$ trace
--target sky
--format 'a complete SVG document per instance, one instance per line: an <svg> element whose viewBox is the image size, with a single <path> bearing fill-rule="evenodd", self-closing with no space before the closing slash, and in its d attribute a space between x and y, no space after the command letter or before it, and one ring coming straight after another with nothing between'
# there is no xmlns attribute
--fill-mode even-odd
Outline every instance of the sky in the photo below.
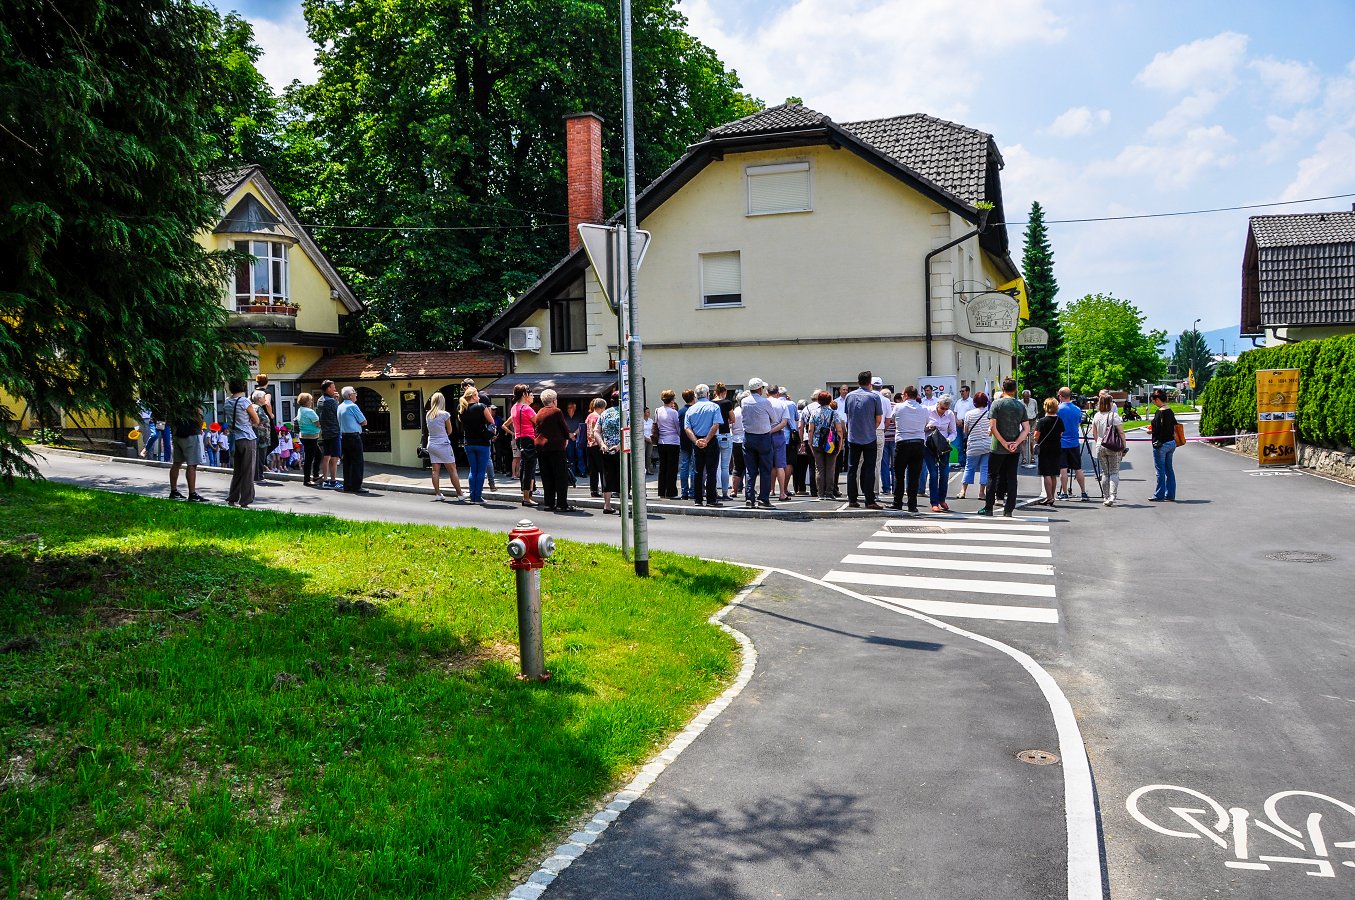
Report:
<svg viewBox="0 0 1355 900"><path fill-rule="evenodd" d="M1350 210L1355 196L1257 209L1186 216L1075 223L1064 220L1200 210L1355 194L1355 4L1348 0L1187 0L1143 2L1048 0L764 0L681 0L690 31L714 49L753 95L771 105L794 96L838 122L922 112L992 133L1005 160L1001 183L1017 263L1031 201L1039 200L1048 219L1061 304L1095 292L1132 300L1152 326L1177 335L1199 318L1202 332L1238 324L1241 261L1250 214ZM248 18L265 53L260 68L274 86L316 77L312 47L296 0L217 0Z"/></svg>

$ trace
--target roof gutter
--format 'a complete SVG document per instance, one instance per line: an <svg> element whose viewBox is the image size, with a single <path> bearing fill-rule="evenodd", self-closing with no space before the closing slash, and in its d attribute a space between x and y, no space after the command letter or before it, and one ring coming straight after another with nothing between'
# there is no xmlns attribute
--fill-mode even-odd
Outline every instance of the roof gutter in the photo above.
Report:
<svg viewBox="0 0 1355 900"><path fill-rule="evenodd" d="M933 376L933 338L932 315L932 297L930 275L930 263L934 257L957 246L974 237L981 235L986 228L990 210L980 208L977 228L927 253L924 258L925 335L926 359L926 376Z"/></svg>

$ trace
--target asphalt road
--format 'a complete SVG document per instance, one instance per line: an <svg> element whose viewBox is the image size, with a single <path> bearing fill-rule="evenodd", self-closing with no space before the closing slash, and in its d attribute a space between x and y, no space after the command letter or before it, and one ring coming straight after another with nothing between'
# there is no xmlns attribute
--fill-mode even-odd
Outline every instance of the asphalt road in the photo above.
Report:
<svg viewBox="0 0 1355 900"><path fill-rule="evenodd" d="M1355 506L1355 488L1288 471L1259 474L1254 460L1194 443L1177 451L1178 503L1149 503L1154 476L1147 444L1134 443L1116 507L1069 503L1051 521L1061 620L1056 627L992 621L979 630L1030 652L1057 678L1077 713L1096 781L1111 894L1114 898L1355 898ZM1272 556L1290 551L1330 556L1319 562L1280 561ZM1268 816L1266 802L1291 790L1320 794L1279 796Z"/></svg>
<svg viewBox="0 0 1355 900"><path fill-rule="evenodd" d="M1134 443L1122 481L1119 507L1069 502L1051 516L1048 543L1019 543L1020 534L982 543L1009 554L953 567L969 570L963 591L933 580L958 574L938 567L966 552L948 536L922 534L907 520L892 523L905 533L887 532L884 520L749 521L672 516L650 521L652 546L849 580L851 589L884 596L1024 650L1051 672L1073 705L1087 747L1097 791L1110 896L1117 898L1355 898L1355 618L1351 616L1355 579L1355 489L1302 474L1257 472L1254 461L1194 443L1177 452L1178 503L1150 504L1153 475L1147 444ZM280 486L260 489L261 506L358 518L462 524L506 532L523 513L516 505L484 509L431 503L418 495L351 496ZM114 489L164 494L164 471L54 456L43 468L50 477ZM619 527L616 516L536 514L559 537L617 543ZM1330 556L1312 563L1271 558L1290 551ZM207 474L203 490L224 494L224 478ZM1028 702L1029 725L1038 725L1049 709ZM944 882L915 896L949 896ZM885 560L890 542L913 549ZM842 653L843 672L859 663ZM835 895L821 883L815 893Z"/></svg>

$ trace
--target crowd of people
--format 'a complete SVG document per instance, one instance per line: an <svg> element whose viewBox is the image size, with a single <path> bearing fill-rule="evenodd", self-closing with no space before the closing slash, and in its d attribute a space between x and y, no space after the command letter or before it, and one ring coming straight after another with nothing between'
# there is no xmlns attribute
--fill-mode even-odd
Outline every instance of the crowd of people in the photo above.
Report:
<svg viewBox="0 0 1355 900"><path fill-rule="evenodd" d="M800 497L841 501L845 475L847 508L950 511L951 464L963 466L957 499L967 499L973 486L981 515L993 515L1000 500L1004 516L1013 515L1019 467L1037 468L1044 489L1031 503L1055 508L1059 500L1090 502L1083 465L1084 445L1095 459L1103 505L1117 504L1120 465L1128 450L1122 410L1107 390L1080 407L1066 386L1040 403L1007 378L996 398L962 385L957 398L930 384L893 392L871 371L862 371L855 390L846 385L795 401L786 388L755 377L735 392L722 383L660 392L660 405L645 415L642 449L656 474L658 499L715 508L740 501L748 508L765 508ZM496 472L515 478L523 506L571 512L570 491L583 476L608 515L619 511L612 501L620 487L622 412L617 397L591 399L585 414L574 399L561 405L557 392L516 385L506 413L496 409L468 377L453 408L441 391L428 398L421 456L428 461L435 500L484 504L484 489L497 490ZM205 424L200 407L170 411L162 422L148 421L145 456L163 447L170 461L170 497L203 503L195 478L198 464L220 464L233 470L227 504L248 508L265 473L299 469L304 485L363 494L363 417L354 388L323 381L319 395L299 394L294 421L279 422L262 375L250 393L244 381L234 382L218 423ZM1173 460L1178 428L1164 391L1157 390L1151 399L1157 410L1150 428L1157 481L1153 501L1173 502L1176 491ZM180 469L186 469L188 496L178 491ZM463 485L458 460L469 469ZM444 474L453 494L443 493Z"/></svg>

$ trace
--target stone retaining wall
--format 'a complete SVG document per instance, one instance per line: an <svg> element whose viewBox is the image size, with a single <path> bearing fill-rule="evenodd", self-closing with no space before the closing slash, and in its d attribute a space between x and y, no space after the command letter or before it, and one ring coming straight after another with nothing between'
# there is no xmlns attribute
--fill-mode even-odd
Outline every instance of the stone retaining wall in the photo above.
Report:
<svg viewBox="0 0 1355 900"><path fill-rule="evenodd" d="M1355 451L1348 448L1332 449L1297 442L1298 465L1320 474L1348 481L1355 482ZM1234 442L1233 449L1240 454L1256 459L1257 437L1241 437Z"/></svg>

